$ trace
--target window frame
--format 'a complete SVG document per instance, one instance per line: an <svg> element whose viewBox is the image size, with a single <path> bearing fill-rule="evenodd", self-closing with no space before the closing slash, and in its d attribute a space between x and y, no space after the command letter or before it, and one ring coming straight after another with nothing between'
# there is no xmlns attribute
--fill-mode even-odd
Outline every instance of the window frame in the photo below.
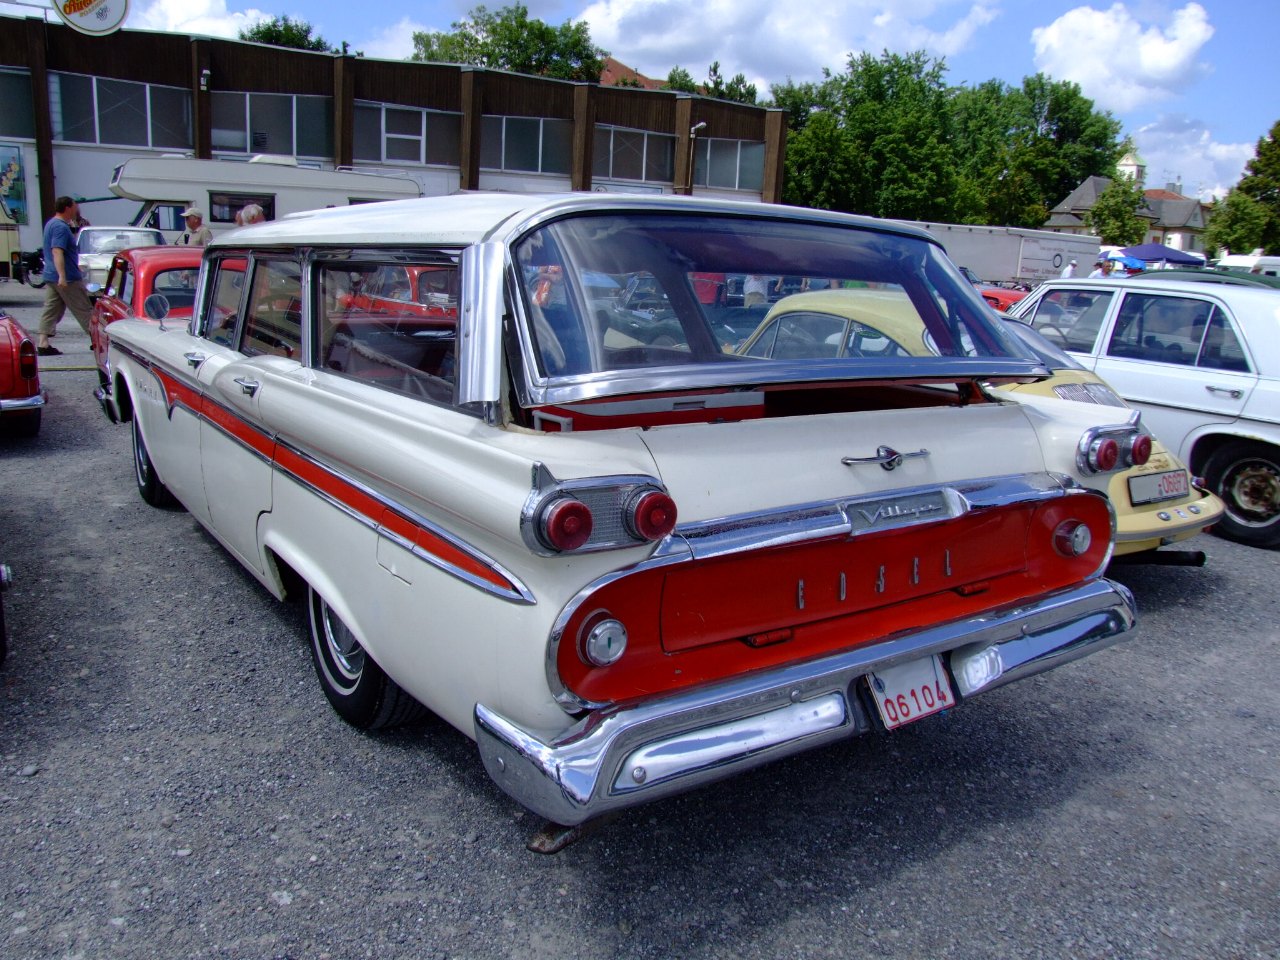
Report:
<svg viewBox="0 0 1280 960"><path fill-rule="evenodd" d="M191 149L194 145L194 106L188 88L79 73L72 71L48 71L51 122L57 119L50 136L56 144L109 146L136 149ZM143 88L144 92L146 143L127 143L103 139L99 89L99 82L128 84ZM85 79L89 81L92 107L93 140L70 140L56 136L57 129L63 127L61 105L62 99L60 79L56 112L53 106L53 82L63 76ZM187 140L185 144L165 143L156 143L154 124L155 114L152 98L152 89L169 91L186 95L187 117Z"/></svg>

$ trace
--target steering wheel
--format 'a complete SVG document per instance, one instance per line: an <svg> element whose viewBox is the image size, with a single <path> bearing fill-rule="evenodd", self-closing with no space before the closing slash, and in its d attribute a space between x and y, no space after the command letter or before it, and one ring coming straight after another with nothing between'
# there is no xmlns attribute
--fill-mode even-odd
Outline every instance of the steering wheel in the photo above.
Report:
<svg viewBox="0 0 1280 960"><path fill-rule="evenodd" d="M1067 346L1069 342L1066 333L1060 328L1053 324L1044 324L1034 328L1038 332L1047 338L1053 338L1059 341L1063 346Z"/></svg>

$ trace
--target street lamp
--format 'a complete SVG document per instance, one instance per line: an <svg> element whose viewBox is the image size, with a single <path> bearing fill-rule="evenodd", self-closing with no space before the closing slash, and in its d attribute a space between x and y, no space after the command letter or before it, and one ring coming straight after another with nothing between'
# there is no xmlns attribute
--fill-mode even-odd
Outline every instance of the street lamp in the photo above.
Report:
<svg viewBox="0 0 1280 960"><path fill-rule="evenodd" d="M694 158L696 138L698 131L705 129L707 125L706 121L701 121L690 127L688 162L688 192L691 196L694 183L694 168L695 170Z"/></svg>

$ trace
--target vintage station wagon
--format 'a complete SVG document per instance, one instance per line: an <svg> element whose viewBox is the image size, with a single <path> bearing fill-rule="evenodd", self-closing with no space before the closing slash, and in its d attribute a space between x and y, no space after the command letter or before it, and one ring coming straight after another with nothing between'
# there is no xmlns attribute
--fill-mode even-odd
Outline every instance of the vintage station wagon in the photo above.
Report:
<svg viewBox="0 0 1280 960"><path fill-rule="evenodd" d="M1151 446L1134 411L1072 403L1052 412L996 394L988 386L1046 378L1050 371L999 323L933 240L912 228L811 210L676 198L469 194L319 211L221 235L206 250L190 327L125 320L110 325L109 413L132 424L138 489L154 505L175 497L276 596L307 596L315 670L330 704L352 725L377 729L430 709L476 741L487 770L504 791L554 823L574 824L844 737L892 729L1105 646L1133 627L1132 597L1102 575L1112 551L1115 518L1108 498L1078 481L1140 463ZM706 275L823 278L840 289L888 291L918 350L852 351L817 341L758 356L726 342L716 329L756 330L769 308L697 295ZM647 303L620 324L618 298L643 285Z"/></svg>

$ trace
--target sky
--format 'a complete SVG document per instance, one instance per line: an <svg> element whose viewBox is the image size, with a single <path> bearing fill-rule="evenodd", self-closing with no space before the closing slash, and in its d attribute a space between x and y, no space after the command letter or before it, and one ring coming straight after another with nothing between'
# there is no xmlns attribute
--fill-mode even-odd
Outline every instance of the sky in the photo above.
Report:
<svg viewBox="0 0 1280 960"><path fill-rule="evenodd" d="M1180 182L1185 196L1220 197L1238 181L1258 142L1280 118L1280 61L1275 48L1274 0L1130 0L1108 4L1030 0L671 0L525 0L531 15L552 24L585 19L595 44L648 77L663 78L678 64L700 81L714 60L727 78L741 71L765 96L772 82L820 80L824 66L840 73L852 54L924 50L946 61L948 84L975 85L994 78L1015 85L1036 72L1077 83L1085 95L1117 118L1147 165L1147 188ZM126 27L234 37L242 27L280 13L304 19L333 46L344 40L371 58L402 59L411 55L413 31L446 30L479 3L460 0L385 0L373 7L332 0L133 0ZM509 0L487 0L489 10L502 8Z"/></svg>

